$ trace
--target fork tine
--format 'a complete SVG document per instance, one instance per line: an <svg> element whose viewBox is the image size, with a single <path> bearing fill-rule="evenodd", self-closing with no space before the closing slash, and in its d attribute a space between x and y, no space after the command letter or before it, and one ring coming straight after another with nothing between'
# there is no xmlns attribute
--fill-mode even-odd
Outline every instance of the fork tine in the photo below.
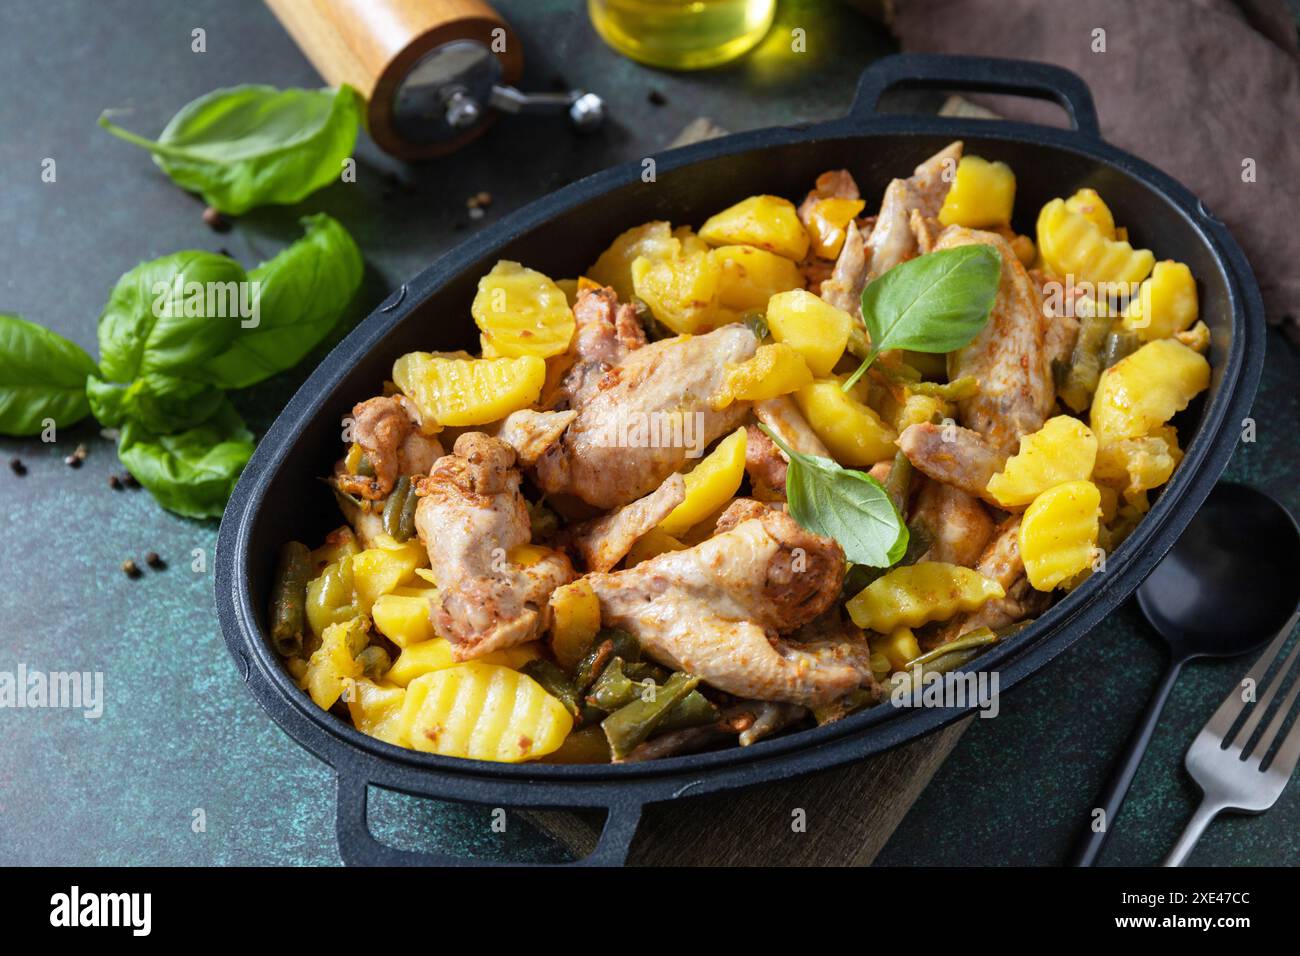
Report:
<svg viewBox="0 0 1300 956"><path fill-rule="evenodd" d="M1292 726L1270 765L1270 773L1275 769L1285 777L1289 777L1296 765L1300 752L1300 718ZM1269 724L1257 747L1259 754L1264 757L1293 708L1300 690L1300 676L1292 684L1291 688L1284 701Z"/></svg>
<svg viewBox="0 0 1300 956"><path fill-rule="evenodd" d="M1232 741L1228 736L1229 730L1246 705L1241 693L1241 683L1250 678L1257 688L1289 637L1291 632L1300 620L1300 610L1297 610L1244 678L1236 684L1207 723L1203 732L1212 733L1226 744Z"/></svg>
<svg viewBox="0 0 1300 956"><path fill-rule="evenodd" d="M1233 742L1239 741L1241 749L1244 753L1251 739L1294 666L1296 660L1300 658L1300 641L1298 641L1282 665L1276 671L1245 721L1236 735ZM1268 746L1262 738L1255 750L1261 757ZM1280 709L1279 713L1284 716L1286 711Z"/></svg>

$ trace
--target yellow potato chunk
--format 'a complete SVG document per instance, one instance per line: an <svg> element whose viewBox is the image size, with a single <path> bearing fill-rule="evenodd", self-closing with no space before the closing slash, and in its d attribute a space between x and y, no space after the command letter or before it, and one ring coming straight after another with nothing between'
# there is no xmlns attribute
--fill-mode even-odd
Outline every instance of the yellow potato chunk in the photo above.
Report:
<svg viewBox="0 0 1300 956"><path fill-rule="evenodd" d="M403 648L419 643L432 640L437 637L430 615L431 602L437 590L429 588L407 588L397 587L393 592L381 595L373 603L371 614L376 629L399 647Z"/></svg>
<svg viewBox="0 0 1300 956"><path fill-rule="evenodd" d="M620 234L587 271L586 275L597 284L612 287L622 302L629 302L634 294L632 275L632 264L639 257L655 260L676 258L681 253L681 242L673 236L670 223L663 221L652 221L633 228Z"/></svg>
<svg viewBox="0 0 1300 956"><path fill-rule="evenodd" d="M1014 202L1016 182L1014 173L1008 165L1000 161L992 162L975 155L964 155L959 162L955 177L939 213L939 220L944 226L955 225L981 229L1010 223Z"/></svg>
<svg viewBox="0 0 1300 956"><path fill-rule="evenodd" d="M629 551L623 563L627 569L661 554L685 549L686 545L675 537L655 527L639 538Z"/></svg>
<svg viewBox="0 0 1300 956"><path fill-rule="evenodd" d="M1005 592L999 584L971 569L947 563L922 561L915 564L895 568L875 580L845 604L854 624L868 630L890 633L901 627L915 628L931 621L945 620L960 612L974 611L989 600L1003 597Z"/></svg>
<svg viewBox="0 0 1300 956"><path fill-rule="evenodd" d="M428 673L408 684L401 718L405 737L414 749L442 755L501 762L518 762L541 757L559 748L572 727L572 718L565 706L529 677L509 668L475 661Z"/></svg>
<svg viewBox="0 0 1300 956"><path fill-rule="evenodd" d="M766 319L774 340L789 345L802 354L815 377L828 376L844 352L854 320L848 313L832 306L806 290L794 290L773 295L768 303Z"/></svg>
<svg viewBox="0 0 1300 956"><path fill-rule="evenodd" d="M1021 437L1019 452L1007 460L1002 471L992 477L986 487L1001 506L1008 508L1029 505L1041 492L1064 482L1089 479L1097 457L1097 440L1089 428L1080 421L1069 416L1061 415L1049 419L1038 432Z"/></svg>
<svg viewBox="0 0 1300 956"><path fill-rule="evenodd" d="M1080 214L1094 224L1105 238L1112 239L1122 238L1117 235L1113 214L1097 192L1090 188L1083 188L1076 191L1064 204L1072 212Z"/></svg>
<svg viewBox="0 0 1300 956"><path fill-rule="evenodd" d="M351 682L362 674L362 666L354 659L368 644L368 621L364 618L356 618L347 622L329 625L325 628L320 647L310 656L301 685L319 707L328 711L344 693Z"/></svg>
<svg viewBox="0 0 1300 956"><path fill-rule="evenodd" d="M740 313L748 311L764 311L772 295L804 286L803 276L794 262L773 253L750 246L730 245L711 250L709 254L718 264L721 271L718 289L718 302L723 308Z"/></svg>
<svg viewBox="0 0 1300 956"><path fill-rule="evenodd" d="M865 201L834 197L817 200L812 206L806 226L810 235L812 252L822 259L835 260L841 251L847 234L847 226L865 207Z"/></svg>
<svg viewBox="0 0 1300 956"><path fill-rule="evenodd" d="M500 420L510 413L530 406L538 399L546 377L546 361L535 354L511 358L471 359L448 358L428 353L414 352L401 356L394 364L392 378L400 390L416 404L426 421L443 426L481 425Z"/></svg>
<svg viewBox="0 0 1300 956"><path fill-rule="evenodd" d="M897 434L883 421L875 410L842 390L838 380L815 381L794 393L796 402L814 432L840 464L851 466L868 466L895 456Z"/></svg>
<svg viewBox="0 0 1300 956"><path fill-rule="evenodd" d="M1097 487L1089 481L1073 481L1058 485L1040 494L1024 513L1019 531L1020 552L1030 584L1039 591L1050 591L1091 566L1098 537L1101 497Z"/></svg>
<svg viewBox="0 0 1300 956"><path fill-rule="evenodd" d="M417 540L413 539L395 548L376 547L362 551L352 558L353 583L358 603L364 613L369 614L376 600L413 578L416 567L427 561L427 555Z"/></svg>
<svg viewBox="0 0 1300 956"><path fill-rule="evenodd" d="M551 634L551 649L560 667L567 671L574 670L591 645L601 626L600 602L591 586L584 577L558 588L551 594L549 602L552 613Z"/></svg>
<svg viewBox="0 0 1300 956"><path fill-rule="evenodd" d="M1096 478L1122 492L1126 502L1143 514L1150 508L1146 492L1167 482L1181 459L1182 452L1178 445L1176 430L1171 426L1159 426L1151 435L1140 438L1120 440L1099 450L1096 466Z"/></svg>
<svg viewBox="0 0 1300 956"><path fill-rule="evenodd" d="M402 710L406 692L404 688L386 683L377 684L365 678L358 678L353 682L350 692L346 695L349 712L355 727L367 735L398 746L405 746L401 731Z"/></svg>
<svg viewBox="0 0 1300 956"><path fill-rule="evenodd" d="M659 524L659 529L668 535L679 536L726 504L736 493L744 476L746 448L746 431L743 426L718 443L713 451L684 476L686 494L684 500Z"/></svg>
<svg viewBox="0 0 1300 956"><path fill-rule="evenodd" d="M488 345L496 355L506 357L531 355L545 358L566 352L575 328L575 320L565 292L544 274L507 260L501 260L478 282L478 291L471 306L471 312Z"/></svg>
<svg viewBox="0 0 1300 956"><path fill-rule="evenodd" d="M1129 302L1123 313L1122 323L1125 329L1136 332L1143 341L1171 337L1191 327L1198 318L1198 297L1195 283L1188 265L1168 260L1156 263L1151 275L1140 287L1139 295Z"/></svg>
<svg viewBox="0 0 1300 956"><path fill-rule="evenodd" d="M800 352L783 343L761 345L750 359L730 367L719 391L712 399L714 409L723 409L736 400L760 401L788 394L813 382L813 376Z"/></svg>
<svg viewBox="0 0 1300 956"><path fill-rule="evenodd" d="M869 645L872 652L883 654L887 660L891 672L904 670L910 662L921 655L920 646L912 630L906 627L898 627L886 636L871 639Z"/></svg>
<svg viewBox="0 0 1300 956"><path fill-rule="evenodd" d="M803 260L808 251L810 240L793 204L784 198L768 195L760 195L750 197L709 218L699 230L699 237L712 246L741 245L754 246L795 261Z"/></svg>
<svg viewBox="0 0 1300 956"><path fill-rule="evenodd" d="M631 270L634 293L648 305L654 317L674 332L689 334L708 330L718 323L717 298L722 272L721 266L706 250L695 250L671 259L652 259L642 256L633 261Z"/></svg>
<svg viewBox="0 0 1300 956"><path fill-rule="evenodd" d="M389 682L404 687L418 677L457 664L452 655L452 644L445 638L440 637L403 648L384 679ZM513 668L522 667L525 663L542 656L537 641L492 652L476 659L483 662Z"/></svg>
<svg viewBox="0 0 1300 956"><path fill-rule="evenodd" d="M1102 373L1092 403L1090 422L1101 448L1125 439L1143 437L1186 407L1191 400L1210 383L1210 367L1205 357L1173 339L1159 339L1146 344Z"/></svg>
<svg viewBox="0 0 1300 956"><path fill-rule="evenodd" d="M1129 289L1147 277L1154 265L1154 255L1147 249L1135 249L1126 241L1106 238L1094 222L1067 207L1065 201L1057 198L1042 207L1037 224L1038 249L1049 271L1060 277L1072 275L1076 281L1106 284L1108 292L1126 296Z"/></svg>

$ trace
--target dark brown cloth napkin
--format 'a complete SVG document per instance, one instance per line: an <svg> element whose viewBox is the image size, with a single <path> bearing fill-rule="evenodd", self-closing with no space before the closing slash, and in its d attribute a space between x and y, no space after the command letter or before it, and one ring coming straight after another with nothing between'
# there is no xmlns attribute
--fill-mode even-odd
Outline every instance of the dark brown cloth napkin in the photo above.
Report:
<svg viewBox="0 0 1300 956"><path fill-rule="evenodd" d="M905 51L1017 57L1055 63L1079 73L1092 88L1106 140L1155 164L1188 186L1229 228L1244 249L1260 282L1270 322L1284 323L1293 342L1300 344L1300 105L1300 63L1295 22L1281 0L915 0L893 0L891 26ZM1009 118L1062 125L1061 112L1050 104L1009 97L971 97ZM1243 181L1243 162L1254 160L1254 182ZM1098 29L1104 30L1105 52L1093 52Z"/></svg>

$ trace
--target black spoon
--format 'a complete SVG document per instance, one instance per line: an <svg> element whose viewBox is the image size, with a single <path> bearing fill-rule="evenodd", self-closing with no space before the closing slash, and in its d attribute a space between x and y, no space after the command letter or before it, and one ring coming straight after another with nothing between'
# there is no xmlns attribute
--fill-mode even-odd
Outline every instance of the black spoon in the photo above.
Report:
<svg viewBox="0 0 1300 956"><path fill-rule="evenodd" d="M1095 810L1069 858L1072 866L1094 865L1142 760L1167 699L1185 663L1198 657L1229 657L1247 653L1272 639L1295 610L1300 586L1300 531L1293 516L1269 495L1241 484L1219 483L1177 542L1137 591L1137 601L1145 617L1170 648L1170 663L1095 806L1104 812L1102 829L1094 829Z"/></svg>

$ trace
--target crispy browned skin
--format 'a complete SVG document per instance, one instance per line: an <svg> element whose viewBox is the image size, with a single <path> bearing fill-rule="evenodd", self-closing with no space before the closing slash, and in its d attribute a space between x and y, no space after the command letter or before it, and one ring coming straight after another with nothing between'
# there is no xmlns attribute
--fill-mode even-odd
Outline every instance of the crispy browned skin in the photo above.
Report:
<svg viewBox="0 0 1300 956"><path fill-rule="evenodd" d="M932 539L932 544L920 560L943 562L974 568L994 530L994 523L987 510L979 500L955 487L927 478L917 495L911 518L924 527Z"/></svg>
<svg viewBox="0 0 1300 956"><path fill-rule="evenodd" d="M815 706L835 699L872 679L864 642L838 648L790 643L777 637L812 620L837 601L843 581L844 555L837 542L808 533L785 514L750 499L736 500L719 520L716 535L689 549L662 554L624 571L587 576L601 603L603 622L632 632L650 658L697 675L714 687L742 697Z"/></svg>
<svg viewBox="0 0 1300 956"><path fill-rule="evenodd" d="M557 407L576 407L597 384L603 375L629 353L646 345L646 338L632 304L620 304L613 288L603 287L599 289L584 289L579 292L573 309L576 327L570 350L576 354L576 361L565 376L559 391Z"/></svg>
<svg viewBox="0 0 1300 956"><path fill-rule="evenodd" d="M927 422L908 426L899 437L898 446L917 469L930 478L953 486L972 496L982 498L997 507L997 502L986 490L988 481L1003 465L1006 457L995 452L978 433L954 424L940 425Z"/></svg>
<svg viewBox="0 0 1300 956"><path fill-rule="evenodd" d="M980 383L980 393L958 405L962 424L980 434L1003 460L1017 449L1020 437L1038 430L1054 408L1055 398L1040 292L1005 239L996 234L951 225L941 236L935 250L945 250L973 244L993 245L1001 254L1002 268L998 292L987 323L969 344L949 356L950 379L973 375Z"/></svg>
<svg viewBox="0 0 1300 956"><path fill-rule="evenodd" d="M566 529L563 537L582 559L584 567L589 571L605 572L611 570L631 549L638 539L657 526L685 499L685 482L681 474L673 474L654 492L607 515Z"/></svg>
<svg viewBox="0 0 1300 956"><path fill-rule="evenodd" d="M352 411L352 437L366 454L375 473L373 478L345 474L341 461L335 467L335 482L341 490L371 500L386 498L401 475L424 475L443 451L436 438L420 434L419 417L412 404L402 395L375 397L357 404Z"/></svg>
<svg viewBox="0 0 1300 956"><path fill-rule="evenodd" d="M757 425L747 426L746 461L745 465L754 497L758 500L766 502L782 502L786 501L785 490L786 476L788 464L775 444Z"/></svg>
<svg viewBox="0 0 1300 956"><path fill-rule="evenodd" d="M758 345L753 333L741 324L732 324L703 335L673 337L631 351L602 377L577 408L578 415L559 440L537 461L536 476L539 486L550 495L571 494L604 511L646 496L686 463L691 453L698 453L723 434L736 428L749 413L749 402L736 402L721 411L713 408L710 400L722 383L728 363L740 363L752 356Z"/></svg>
<svg viewBox="0 0 1300 956"><path fill-rule="evenodd" d="M530 523L524 499L519 492L520 477L510 445L481 433L468 431L457 439L453 453L439 458L417 488L421 498L416 513L416 529L429 554L432 574L439 588L430 613L438 633L451 641L456 660L466 660L537 638L546 624L547 601L553 589L576 578L568 559L556 551L525 567L509 562L511 550L530 541Z"/></svg>

